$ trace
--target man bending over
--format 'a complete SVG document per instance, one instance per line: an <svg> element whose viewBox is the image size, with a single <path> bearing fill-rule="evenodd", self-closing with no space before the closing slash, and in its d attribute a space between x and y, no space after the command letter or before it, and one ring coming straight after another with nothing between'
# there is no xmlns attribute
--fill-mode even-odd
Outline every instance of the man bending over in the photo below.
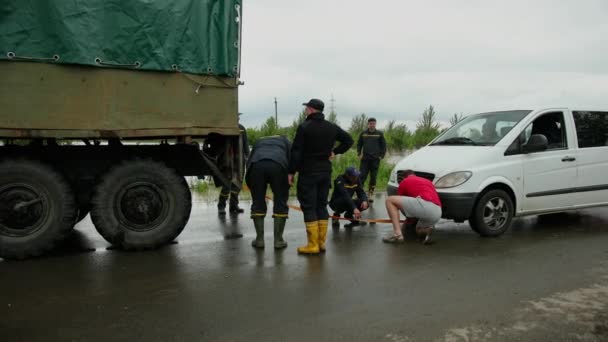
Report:
<svg viewBox="0 0 608 342"><path fill-rule="evenodd" d="M403 243L404 239L401 231L399 210L409 219L418 219L416 230L417 234L424 236L423 243L427 245L430 241L430 237L434 224L440 220L442 213L440 199L432 182L427 179L416 176L412 170L407 170L403 172L404 178L398 186L398 196L389 196L386 201L387 211L393 226L393 232L382 240L387 243Z"/></svg>

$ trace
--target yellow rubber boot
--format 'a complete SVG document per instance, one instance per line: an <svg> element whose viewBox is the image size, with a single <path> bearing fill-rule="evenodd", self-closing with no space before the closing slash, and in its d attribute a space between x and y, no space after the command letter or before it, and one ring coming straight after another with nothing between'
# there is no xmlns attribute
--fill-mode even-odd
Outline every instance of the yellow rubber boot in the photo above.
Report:
<svg viewBox="0 0 608 342"><path fill-rule="evenodd" d="M306 226L308 245L304 246L298 248L298 253L305 254L318 254L319 252L318 240L319 236L319 228L318 221L311 222L305 222Z"/></svg>
<svg viewBox="0 0 608 342"><path fill-rule="evenodd" d="M325 247L325 243L327 234L328 224L328 220L320 220L319 222L318 220L319 230L319 235L318 244L320 252L325 252L326 248Z"/></svg>

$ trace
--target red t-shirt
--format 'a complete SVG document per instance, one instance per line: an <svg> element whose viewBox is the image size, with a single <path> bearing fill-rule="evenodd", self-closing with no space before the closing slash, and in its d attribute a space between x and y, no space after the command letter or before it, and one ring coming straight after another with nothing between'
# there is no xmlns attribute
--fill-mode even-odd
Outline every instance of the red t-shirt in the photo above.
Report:
<svg viewBox="0 0 608 342"><path fill-rule="evenodd" d="M403 180L399 185L398 190L398 194L401 196L415 197L413 198L419 197L424 200L435 204L441 207L441 202L434 186L432 182L427 179L413 175L410 175Z"/></svg>

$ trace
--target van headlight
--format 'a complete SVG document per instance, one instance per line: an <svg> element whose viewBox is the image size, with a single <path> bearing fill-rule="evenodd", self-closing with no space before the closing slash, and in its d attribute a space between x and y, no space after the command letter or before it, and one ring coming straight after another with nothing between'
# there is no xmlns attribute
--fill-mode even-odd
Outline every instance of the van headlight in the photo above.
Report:
<svg viewBox="0 0 608 342"><path fill-rule="evenodd" d="M397 183L397 171L396 166L391 172L390 174L389 181L391 183Z"/></svg>
<svg viewBox="0 0 608 342"><path fill-rule="evenodd" d="M469 171L460 171L458 172L454 172L446 175L442 177L436 182L435 187L438 188L449 188L458 186L464 183L470 179L473 173Z"/></svg>

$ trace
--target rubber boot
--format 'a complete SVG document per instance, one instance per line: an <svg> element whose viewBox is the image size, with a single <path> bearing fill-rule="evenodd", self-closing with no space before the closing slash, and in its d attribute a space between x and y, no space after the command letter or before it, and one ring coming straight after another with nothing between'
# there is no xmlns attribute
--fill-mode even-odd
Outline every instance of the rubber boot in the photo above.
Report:
<svg viewBox="0 0 608 342"><path fill-rule="evenodd" d="M373 203L374 202L374 198L373 195L374 197L375 186L371 187L370 186L368 193L368 199L369 203Z"/></svg>
<svg viewBox="0 0 608 342"><path fill-rule="evenodd" d="M226 202L220 200L220 201L217 206L218 210L218 214L221 215L225 215L226 213Z"/></svg>
<svg viewBox="0 0 608 342"><path fill-rule="evenodd" d="M265 245L264 242L264 217L262 216L255 216L257 217L253 217L254 226L256 231L256 237L252 242L252 246L255 248L263 249Z"/></svg>
<svg viewBox="0 0 608 342"><path fill-rule="evenodd" d="M283 238L283 234L287 218L288 217L275 217L274 220L274 248L277 249L282 249L287 247L287 242L285 242Z"/></svg>
<svg viewBox="0 0 608 342"><path fill-rule="evenodd" d="M314 221L310 222L305 222L308 242L307 246L298 247L298 253L305 254L318 254L319 252L318 240L319 230L319 226L318 221Z"/></svg>
<svg viewBox="0 0 608 342"><path fill-rule="evenodd" d="M319 230L319 238L318 243L320 252L325 252L326 249L325 246L326 239L328 226L328 220L320 220L319 222L318 220Z"/></svg>
<svg viewBox="0 0 608 342"><path fill-rule="evenodd" d="M221 215L222 215L226 214L226 205L229 195L224 194L220 192L220 196L219 196L217 208L218 208L218 214Z"/></svg>

